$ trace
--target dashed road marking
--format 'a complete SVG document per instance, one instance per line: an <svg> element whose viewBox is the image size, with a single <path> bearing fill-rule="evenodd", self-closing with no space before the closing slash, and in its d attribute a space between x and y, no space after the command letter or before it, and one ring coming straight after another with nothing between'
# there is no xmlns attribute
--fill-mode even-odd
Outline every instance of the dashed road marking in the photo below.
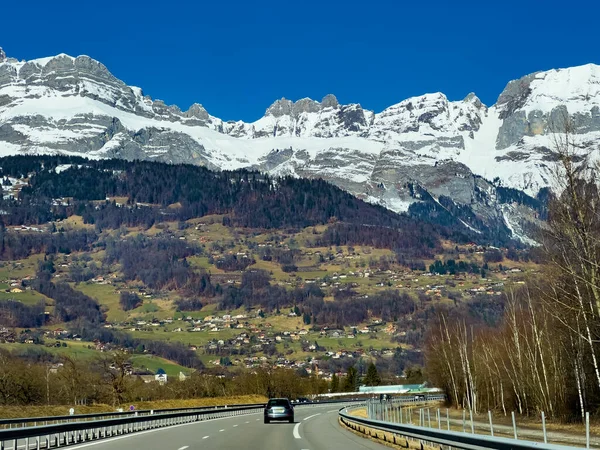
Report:
<svg viewBox="0 0 600 450"><path fill-rule="evenodd" d="M233 427L238 427L238 424L234 424L236 425L233 425Z"/></svg>
<svg viewBox="0 0 600 450"><path fill-rule="evenodd" d="M177 450L185 450L190 447L188 446L184 446L182 447L181 447Z"/></svg>
<svg viewBox="0 0 600 450"><path fill-rule="evenodd" d="M205 439L209 438L209 436L205 436L201 439Z"/></svg>
<svg viewBox="0 0 600 450"><path fill-rule="evenodd" d="M226 430L224 429L220 429L219 432L223 432Z"/></svg>
<svg viewBox="0 0 600 450"><path fill-rule="evenodd" d="M74 447L68 447L73 450L86 448L104 444L110 442L137 437L142 435L164 431L166 429L173 429L177 428L190 426L197 425L197 422L192 422L166 427L162 427L149 430L141 431L116 437L98 440L93 442L78 445ZM205 423L224 420L229 420L233 418L232 416L225 416L227 417L208 419L201 421ZM205 439L210 437L208 435L202 438ZM254 413L253 415L258 413Z"/></svg>

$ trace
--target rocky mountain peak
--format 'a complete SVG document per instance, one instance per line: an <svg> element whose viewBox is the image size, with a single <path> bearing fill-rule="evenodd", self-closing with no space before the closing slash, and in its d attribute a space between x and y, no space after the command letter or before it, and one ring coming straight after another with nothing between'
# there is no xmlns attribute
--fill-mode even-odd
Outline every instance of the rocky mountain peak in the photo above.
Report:
<svg viewBox="0 0 600 450"><path fill-rule="evenodd" d="M305 98L297 101L293 104L292 110L295 117L296 117L302 113L312 113L319 112L321 108L321 104L320 103L309 98Z"/></svg>
<svg viewBox="0 0 600 450"><path fill-rule="evenodd" d="M335 109L340 107L338 106L340 106L338 101L335 95L331 94L327 94L322 100L320 105L324 108L328 108L330 107Z"/></svg>
<svg viewBox="0 0 600 450"><path fill-rule="evenodd" d="M199 103L193 103L190 107L183 115L184 117L189 118L195 118L203 120L209 120L209 115L205 108Z"/></svg>
<svg viewBox="0 0 600 450"><path fill-rule="evenodd" d="M544 137L562 128L566 116L570 117L578 134L600 131L600 66L593 64L533 73L509 82L499 97L496 106L498 117L502 122L496 138L496 149L500 150L507 149L512 146L523 147L525 140L539 136L543 142ZM547 147L551 144L546 141L543 145Z"/></svg>
<svg viewBox="0 0 600 450"><path fill-rule="evenodd" d="M6 59L6 55L2 48L0 46L0 62L4 62Z"/></svg>
<svg viewBox="0 0 600 450"><path fill-rule="evenodd" d="M275 101L266 111L265 115L270 115L274 117L280 117L286 115L291 115L292 113L294 103L290 100L288 100L283 97L280 99Z"/></svg>
<svg viewBox="0 0 600 450"><path fill-rule="evenodd" d="M339 109L340 105L336 97L332 94L328 94L322 99L321 103L310 98L304 98L294 102L285 98L277 99L266 111L265 116L272 116L276 118L284 116L289 116L295 119L299 117L303 113L317 113L327 108Z"/></svg>
<svg viewBox="0 0 600 450"><path fill-rule="evenodd" d="M485 107L485 106L477 96L475 93L471 92L463 99L464 104L465 103L471 103L478 109L486 108Z"/></svg>

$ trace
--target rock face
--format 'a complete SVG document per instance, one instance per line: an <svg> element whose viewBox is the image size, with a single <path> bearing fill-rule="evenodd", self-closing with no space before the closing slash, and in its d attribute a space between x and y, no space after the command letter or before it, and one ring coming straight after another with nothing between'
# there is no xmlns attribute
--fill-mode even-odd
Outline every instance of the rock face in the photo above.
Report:
<svg viewBox="0 0 600 450"><path fill-rule="evenodd" d="M415 202L453 202L452 210L469 210L477 218L462 217L466 227L497 226L516 231L524 218L522 208L500 202L497 190L499 185L522 190L532 196L550 183L549 170L553 164L552 135L570 118L581 141L588 150L598 149L600 142L600 66L591 65L534 73L508 83L495 105L487 107L472 93L460 101L449 101L443 93L426 94L404 100L377 113L363 109L359 104L341 105L333 94L326 95L320 102L307 98L293 102L283 98L274 102L256 122L225 121L210 115L201 104L194 104L186 111L144 95L140 88L129 86L112 75L104 65L87 56L72 57L64 54L25 62L10 58L0 49L0 154L47 153L77 154L94 158L112 157L149 159L173 163L195 163L217 169L254 168L274 174L324 178L368 201L378 203L396 211L405 211Z"/></svg>

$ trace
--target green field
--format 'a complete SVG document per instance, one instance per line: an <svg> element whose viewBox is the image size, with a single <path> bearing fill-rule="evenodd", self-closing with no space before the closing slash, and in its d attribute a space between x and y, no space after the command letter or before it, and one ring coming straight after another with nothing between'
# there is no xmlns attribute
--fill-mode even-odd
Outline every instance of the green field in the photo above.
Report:
<svg viewBox="0 0 600 450"><path fill-rule="evenodd" d="M107 309L107 321L112 322L125 321L128 317L128 313L122 309L119 303L119 298L118 287L111 285L104 285L87 282L88 283L71 284L72 287L97 300L99 304L105 306Z"/></svg>
<svg viewBox="0 0 600 450"><path fill-rule="evenodd" d="M150 355L131 355L131 362L135 368L148 370L154 373L161 367L166 372L169 377L178 377L180 372L189 375L192 370L176 364L163 358Z"/></svg>
<svg viewBox="0 0 600 450"><path fill-rule="evenodd" d="M54 355L70 357L80 359L92 359L102 357L102 353L93 349L88 348L92 343L81 341L45 339L47 344L52 344L56 342L66 343L67 347L57 347L53 346L49 347L45 345L10 343L1 343L0 348L11 351L25 352L29 350L34 351L45 351Z"/></svg>
<svg viewBox="0 0 600 450"><path fill-rule="evenodd" d="M46 305L50 305L54 302L47 297L35 291L31 290L26 290L22 292L18 293L5 292L0 285L0 301L5 300L13 300L21 302L25 304L33 305L43 301Z"/></svg>

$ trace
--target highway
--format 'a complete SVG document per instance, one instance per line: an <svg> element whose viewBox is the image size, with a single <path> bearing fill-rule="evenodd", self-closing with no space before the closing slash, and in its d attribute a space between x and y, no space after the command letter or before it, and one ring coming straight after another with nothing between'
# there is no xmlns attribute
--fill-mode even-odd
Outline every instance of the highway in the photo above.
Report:
<svg viewBox="0 0 600 450"><path fill-rule="evenodd" d="M337 406L332 404L314 407L297 407L295 411L295 423L275 422L264 425L262 413L228 417L136 433L68 447L70 449L108 450L129 449L157 450L236 449L260 450L267 449L279 450L283 449L300 450L356 450L373 449L382 450L386 447L342 429L338 423Z"/></svg>

